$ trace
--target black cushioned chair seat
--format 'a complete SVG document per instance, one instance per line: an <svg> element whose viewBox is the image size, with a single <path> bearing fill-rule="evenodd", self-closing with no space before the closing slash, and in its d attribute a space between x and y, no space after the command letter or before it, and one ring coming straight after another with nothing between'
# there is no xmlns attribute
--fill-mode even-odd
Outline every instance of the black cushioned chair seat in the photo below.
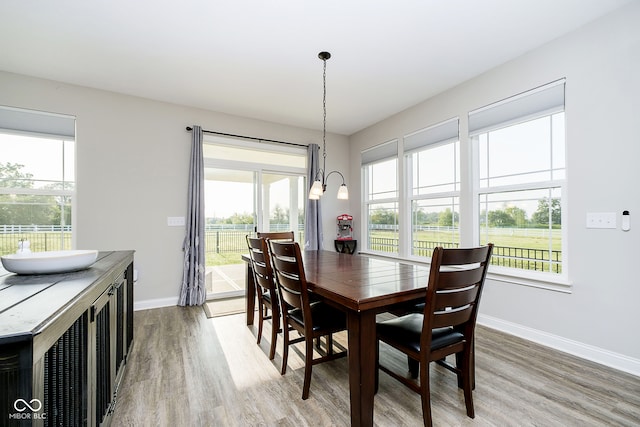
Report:
<svg viewBox="0 0 640 427"><path fill-rule="evenodd" d="M322 302L315 302L310 304L312 319L313 331L317 331L321 329L338 330L346 328L346 314L343 312L333 307ZM302 311L299 309L294 309L288 312L289 318L295 321L301 325L303 325Z"/></svg>
<svg viewBox="0 0 640 427"><path fill-rule="evenodd" d="M420 350L420 339L423 323L423 314L413 313L400 317L381 322L377 324L378 331L388 337L394 337L392 340L407 346L418 353ZM456 331L452 328L437 328L432 331L431 351L437 349L462 341L464 337L462 333Z"/></svg>

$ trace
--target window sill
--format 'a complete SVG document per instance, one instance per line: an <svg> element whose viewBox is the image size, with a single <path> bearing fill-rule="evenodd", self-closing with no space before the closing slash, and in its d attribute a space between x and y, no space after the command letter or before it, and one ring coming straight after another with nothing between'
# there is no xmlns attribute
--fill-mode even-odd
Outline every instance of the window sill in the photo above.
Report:
<svg viewBox="0 0 640 427"><path fill-rule="evenodd" d="M528 273L525 271L515 273L512 269L490 266L489 270L487 274L487 279L500 282L532 287L565 293L572 293L572 283L564 276L547 273L538 273L540 272Z"/></svg>
<svg viewBox="0 0 640 427"><path fill-rule="evenodd" d="M490 266L487 276L488 281L489 280L523 286L533 287L557 292L568 293L572 293L572 283L564 276L538 272L515 271L513 269L495 266ZM430 265L429 261L420 261L412 259L390 256L372 252L366 252L362 251L358 254L374 258L384 259L420 265Z"/></svg>

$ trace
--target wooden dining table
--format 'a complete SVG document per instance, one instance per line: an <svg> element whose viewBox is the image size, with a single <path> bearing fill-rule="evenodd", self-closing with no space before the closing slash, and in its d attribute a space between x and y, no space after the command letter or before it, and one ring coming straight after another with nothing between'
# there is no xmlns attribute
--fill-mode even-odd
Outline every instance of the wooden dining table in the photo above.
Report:
<svg viewBox="0 0 640 427"><path fill-rule="evenodd" d="M324 251L303 251L303 261L309 289L326 301L347 313L348 349L348 362L350 397L351 426L373 426L375 381L376 329L376 315L382 312L395 310L421 299L425 298L430 266L423 264L415 264L397 260ZM247 262L247 325L253 324L255 305L255 288L249 262ZM245 261L249 260L248 256L242 256Z"/></svg>

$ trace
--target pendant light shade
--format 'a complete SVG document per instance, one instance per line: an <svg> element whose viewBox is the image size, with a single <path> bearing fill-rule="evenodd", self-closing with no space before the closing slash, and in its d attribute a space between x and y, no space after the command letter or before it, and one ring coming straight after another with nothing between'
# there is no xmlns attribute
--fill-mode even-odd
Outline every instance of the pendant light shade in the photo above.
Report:
<svg viewBox="0 0 640 427"><path fill-rule="evenodd" d="M337 198L340 199L344 200L348 200L349 197L347 185L343 183L339 188Z"/></svg>

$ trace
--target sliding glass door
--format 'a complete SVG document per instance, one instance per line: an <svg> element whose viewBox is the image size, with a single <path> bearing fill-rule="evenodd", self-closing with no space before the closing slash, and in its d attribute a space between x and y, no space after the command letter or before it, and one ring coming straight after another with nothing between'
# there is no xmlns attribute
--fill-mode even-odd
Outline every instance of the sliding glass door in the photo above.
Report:
<svg viewBox="0 0 640 427"><path fill-rule="evenodd" d="M208 299L237 297L244 294L244 271L240 255L246 252L246 234L253 235L256 225L257 216L255 206L255 173L251 171L243 171L214 168L205 168L205 237L206 271L205 277Z"/></svg>
<svg viewBox="0 0 640 427"><path fill-rule="evenodd" d="M208 300L243 296L245 288L245 264L240 257L247 252L246 235L254 236L256 231L272 231L295 230L296 240L301 241L304 228L304 215L306 171L306 150L261 144L210 136L205 141L204 151L205 159L205 248L207 263L205 279Z"/></svg>

